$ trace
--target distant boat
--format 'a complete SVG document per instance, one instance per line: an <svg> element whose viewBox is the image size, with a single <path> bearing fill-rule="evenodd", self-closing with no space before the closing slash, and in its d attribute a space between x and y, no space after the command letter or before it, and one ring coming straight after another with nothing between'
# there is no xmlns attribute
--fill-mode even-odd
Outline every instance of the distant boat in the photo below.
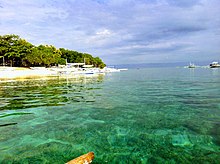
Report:
<svg viewBox="0 0 220 164"><path fill-rule="evenodd" d="M127 71L129 69L125 68L122 68L118 70L122 71Z"/></svg>
<svg viewBox="0 0 220 164"><path fill-rule="evenodd" d="M189 68L195 68L196 67L195 64L191 63L190 63L188 67Z"/></svg>
<svg viewBox="0 0 220 164"><path fill-rule="evenodd" d="M210 64L210 68L220 68L220 64L217 62L213 62Z"/></svg>
<svg viewBox="0 0 220 164"><path fill-rule="evenodd" d="M112 67L106 67L101 70L106 73L116 72L120 72L120 70Z"/></svg>

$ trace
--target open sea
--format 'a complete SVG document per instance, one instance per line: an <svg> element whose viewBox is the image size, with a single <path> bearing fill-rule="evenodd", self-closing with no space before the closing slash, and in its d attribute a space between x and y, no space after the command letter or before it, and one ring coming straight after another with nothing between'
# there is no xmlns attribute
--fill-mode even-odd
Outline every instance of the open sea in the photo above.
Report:
<svg viewBox="0 0 220 164"><path fill-rule="evenodd" d="M83 154L93 151L96 154L93 163L128 164L166 163L168 164L207 163L220 164L220 69L200 68L191 69L183 68L142 68L140 69L132 69L117 73L111 73L95 77L73 78L58 78L0 81L0 164L15 164L19 163L24 164L42 164L46 163L53 164L62 164Z"/></svg>

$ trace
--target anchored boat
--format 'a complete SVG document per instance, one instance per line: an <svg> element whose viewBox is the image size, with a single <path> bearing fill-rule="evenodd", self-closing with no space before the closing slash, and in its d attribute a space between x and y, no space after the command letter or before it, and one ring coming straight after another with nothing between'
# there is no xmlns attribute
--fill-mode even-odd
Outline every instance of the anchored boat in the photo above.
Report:
<svg viewBox="0 0 220 164"><path fill-rule="evenodd" d="M220 68L220 64L217 62L213 62L210 64L210 68Z"/></svg>
<svg viewBox="0 0 220 164"><path fill-rule="evenodd" d="M189 68L195 68L196 67L195 64L191 63L190 63L188 67Z"/></svg>

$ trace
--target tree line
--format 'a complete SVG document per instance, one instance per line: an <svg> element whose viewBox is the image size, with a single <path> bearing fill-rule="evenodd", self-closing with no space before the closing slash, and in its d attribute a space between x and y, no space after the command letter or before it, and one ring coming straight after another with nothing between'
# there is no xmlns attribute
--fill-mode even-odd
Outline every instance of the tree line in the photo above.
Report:
<svg viewBox="0 0 220 164"><path fill-rule="evenodd" d="M0 36L0 61L1 65L5 65L9 66L20 67L42 66L47 67L54 66L59 64L63 65L66 64L66 60L70 63L84 63L84 60L87 65L93 65L96 67L103 68L106 66L104 62L98 57L94 57L90 54L78 52L77 51L60 48L58 49L52 45L42 45L36 46L19 37L20 36L13 34L9 34L11 35L6 35Z"/></svg>

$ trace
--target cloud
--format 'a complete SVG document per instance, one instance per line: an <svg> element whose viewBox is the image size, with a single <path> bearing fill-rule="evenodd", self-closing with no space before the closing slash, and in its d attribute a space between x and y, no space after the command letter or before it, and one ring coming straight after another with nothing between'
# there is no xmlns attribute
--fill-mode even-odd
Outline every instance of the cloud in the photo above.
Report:
<svg viewBox="0 0 220 164"><path fill-rule="evenodd" d="M10 1L4 0L0 0L0 34L15 33L35 44L52 44L58 47L62 47L90 53L96 56L100 56L108 64L130 63L137 62L139 57L142 62L150 62L159 61L163 62L176 61L188 61L184 54L188 54L200 60L215 60L219 54L220 37L219 39L220 23L219 14L220 16L220 2L216 0L209 1L205 0L181 0L177 1L171 0L152 0L148 1L142 0L83 0L79 1L73 0L28 0L30 1L18 0ZM209 53L209 57L205 57L201 54Z"/></svg>
<svg viewBox="0 0 220 164"><path fill-rule="evenodd" d="M200 5L200 1L202 0L177 0L179 1L175 0L167 0L168 4L176 6L183 8L188 7L192 7L196 5Z"/></svg>
<svg viewBox="0 0 220 164"><path fill-rule="evenodd" d="M111 34L111 33L108 29L104 29L104 30L96 32L97 36L98 35L106 36Z"/></svg>

